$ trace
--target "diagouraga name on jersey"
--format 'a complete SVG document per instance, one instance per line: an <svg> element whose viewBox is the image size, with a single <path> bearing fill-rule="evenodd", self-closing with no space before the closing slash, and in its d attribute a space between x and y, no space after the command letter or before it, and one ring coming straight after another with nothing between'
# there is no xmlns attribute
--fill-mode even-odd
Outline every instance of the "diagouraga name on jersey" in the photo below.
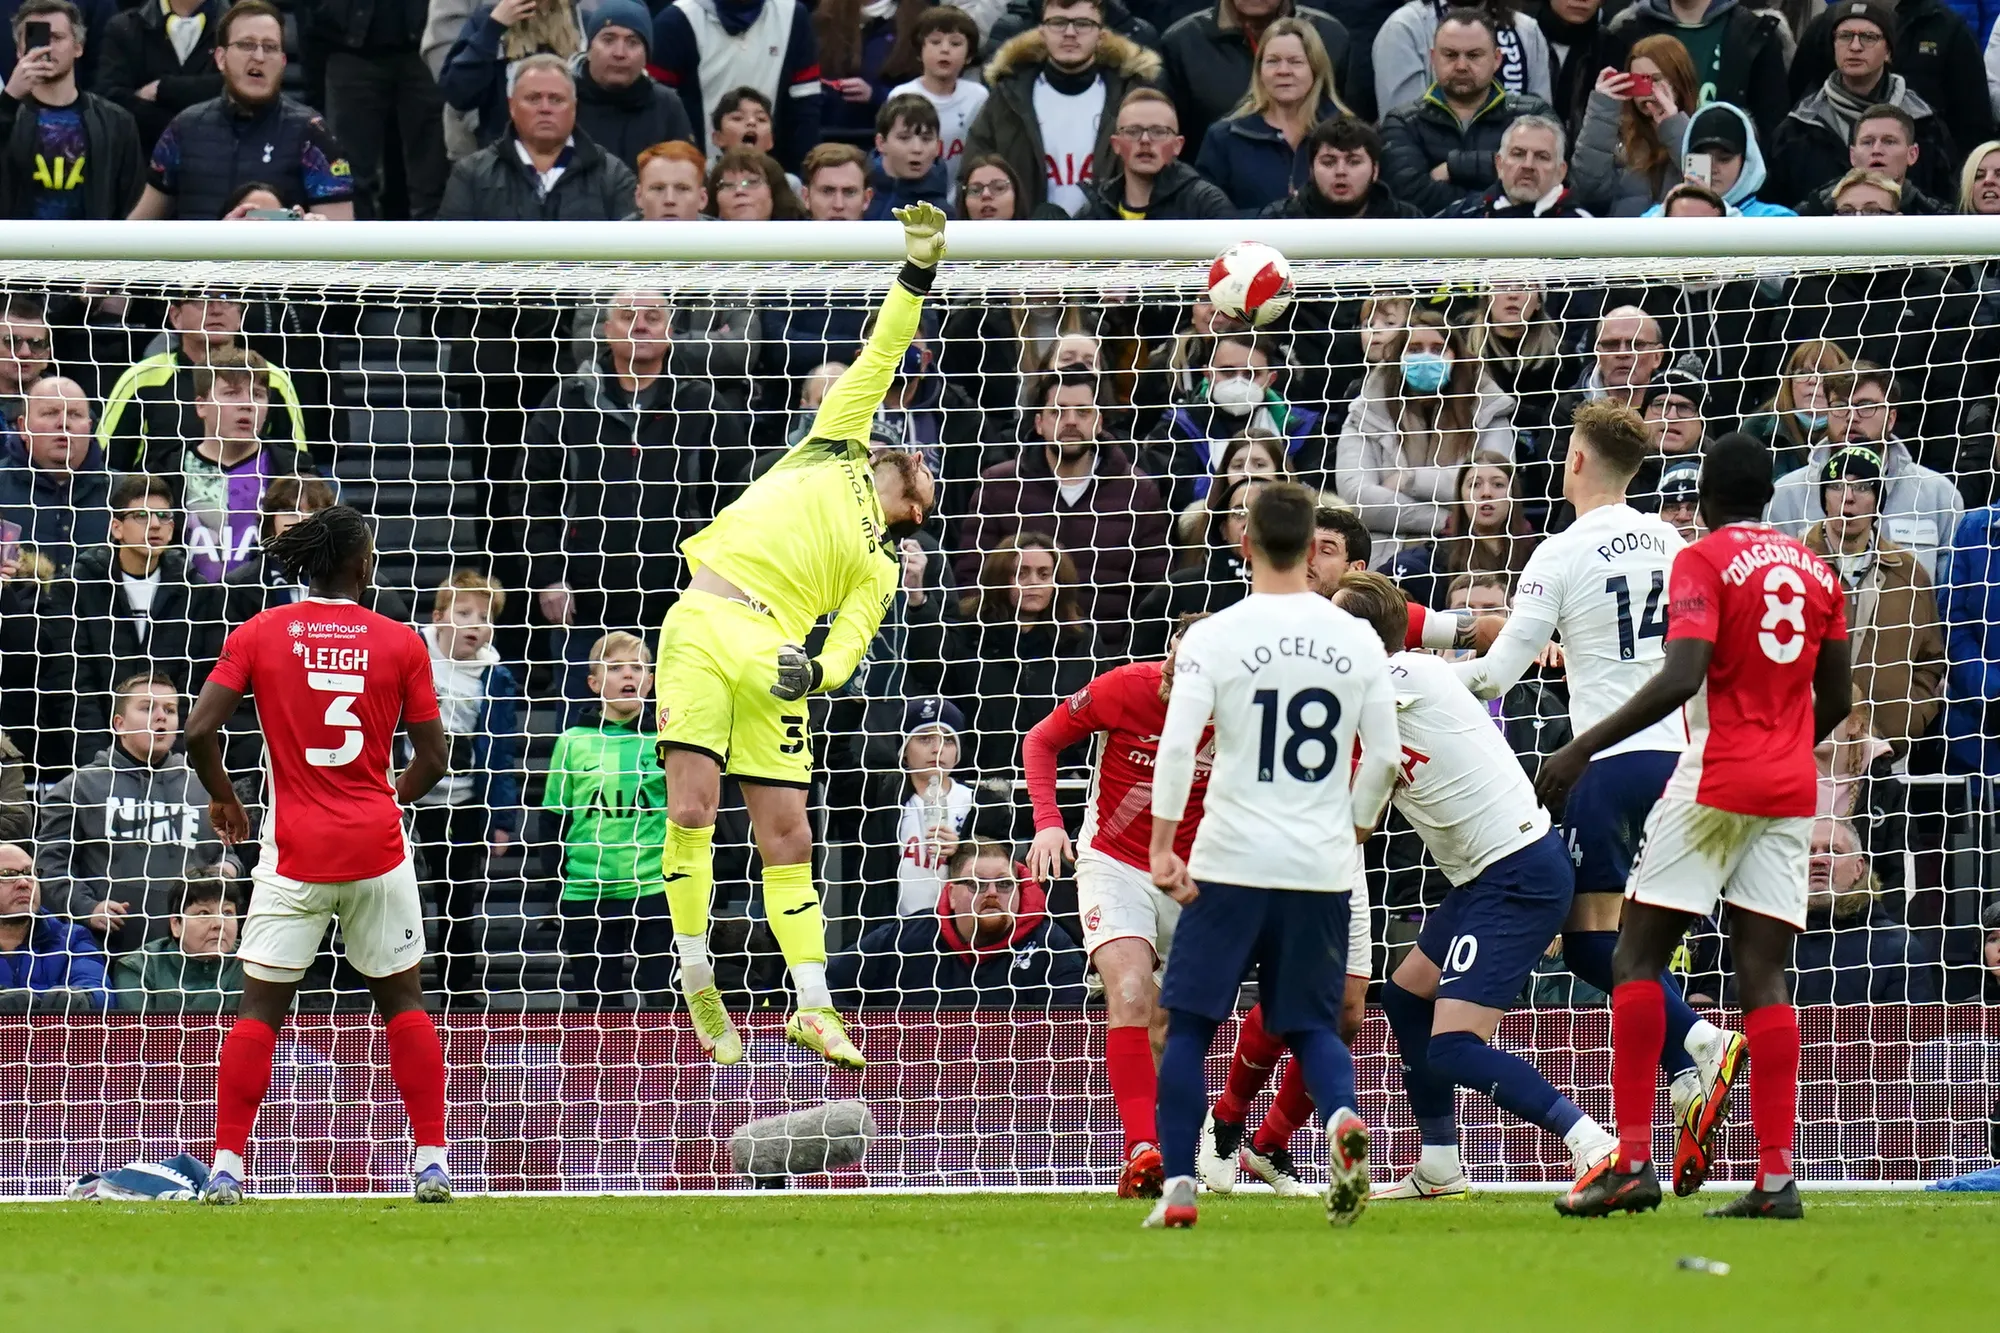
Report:
<svg viewBox="0 0 2000 1333"><path fill-rule="evenodd" d="M1834 575L1819 557L1803 546L1785 543L1759 542L1742 548L1721 572L1720 579L1732 586L1743 586L1756 571L1774 564L1783 564L1810 573L1826 593L1833 593L1836 587Z"/></svg>
<svg viewBox="0 0 2000 1333"><path fill-rule="evenodd" d="M1260 644L1247 655L1240 658L1241 664L1250 674L1255 675L1264 667L1279 659L1302 660L1333 667L1336 671L1345 674L1352 670L1353 662L1334 645L1322 645L1309 636L1292 636L1278 639L1275 644Z"/></svg>

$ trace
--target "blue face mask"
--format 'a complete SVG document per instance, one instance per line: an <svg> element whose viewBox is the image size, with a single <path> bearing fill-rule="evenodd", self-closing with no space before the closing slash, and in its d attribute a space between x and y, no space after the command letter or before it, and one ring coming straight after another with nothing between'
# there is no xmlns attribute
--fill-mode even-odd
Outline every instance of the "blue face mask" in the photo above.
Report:
<svg viewBox="0 0 2000 1333"><path fill-rule="evenodd" d="M1423 351L1403 353L1401 366L1404 382L1411 390L1422 393L1435 393L1441 389L1450 374L1451 362L1441 353Z"/></svg>
<svg viewBox="0 0 2000 1333"><path fill-rule="evenodd" d="M1828 422L1828 415L1823 413L1811 413L1799 410L1793 410L1792 414L1797 422L1809 432L1816 432L1824 430Z"/></svg>

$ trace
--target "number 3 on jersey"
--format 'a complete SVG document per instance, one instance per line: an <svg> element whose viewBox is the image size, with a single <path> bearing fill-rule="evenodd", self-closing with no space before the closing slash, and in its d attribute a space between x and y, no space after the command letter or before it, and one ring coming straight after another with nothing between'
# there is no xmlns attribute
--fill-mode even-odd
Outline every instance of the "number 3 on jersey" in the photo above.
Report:
<svg viewBox="0 0 2000 1333"><path fill-rule="evenodd" d="M1334 730L1342 714L1339 700L1331 691L1317 686L1296 692L1282 710L1289 730L1282 748L1282 760L1286 773L1299 782L1316 783L1326 778L1336 765L1337 745ZM1278 690L1266 689L1255 691L1253 699L1261 714L1260 740L1257 781L1272 782L1280 752L1278 730L1280 707ZM1318 756L1309 767L1304 761L1304 747L1310 743L1319 746ZM1307 710L1317 708L1321 716L1309 723L1306 718Z"/></svg>
<svg viewBox="0 0 2000 1333"><path fill-rule="evenodd" d="M1665 638L1667 623L1659 611L1665 590L1665 573L1657 569L1652 571L1651 586L1643 613L1636 630L1633 623L1630 587L1627 577L1621 574L1607 579L1605 589L1616 599L1620 659L1629 661L1635 658L1638 638Z"/></svg>
<svg viewBox="0 0 2000 1333"><path fill-rule="evenodd" d="M309 672L307 678L309 687L316 691L332 693L336 696L327 705L323 719L327 726L342 729L342 742L337 748L306 747L306 761L314 767L337 768L352 762L360 753L365 743L361 720L352 712L354 703L365 690L366 678L360 674Z"/></svg>

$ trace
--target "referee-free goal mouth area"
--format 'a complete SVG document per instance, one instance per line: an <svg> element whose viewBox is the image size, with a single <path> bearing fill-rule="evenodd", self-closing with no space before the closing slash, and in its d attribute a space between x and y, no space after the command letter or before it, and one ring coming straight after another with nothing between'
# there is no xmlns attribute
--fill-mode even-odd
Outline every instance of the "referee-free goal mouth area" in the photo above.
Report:
<svg viewBox="0 0 2000 1333"><path fill-rule="evenodd" d="M1570 1323L1620 1329L1677 1329L1717 1317L1741 1328L1977 1328L1990 1322L1993 1279L2000 1274L2000 1198L1816 1191L1802 1223L1705 1219L1709 1191L1646 1215L1579 1223L1556 1217L1546 1196L1482 1193L1458 1203L1374 1205L1352 1229L1332 1230L1315 1200L1202 1196L1199 1225L1185 1233L1141 1230L1148 1203L1094 1194L891 1196L462 1198L443 1208L384 1198L256 1202L231 1210L167 1204L32 1205L0 1209L0 1251L16 1257L0 1286L17 1328L68 1327L80 1299L101 1310L145 1308L149 1327L214 1330L571 1329L967 1329L1348 1328L1545 1329Z"/></svg>

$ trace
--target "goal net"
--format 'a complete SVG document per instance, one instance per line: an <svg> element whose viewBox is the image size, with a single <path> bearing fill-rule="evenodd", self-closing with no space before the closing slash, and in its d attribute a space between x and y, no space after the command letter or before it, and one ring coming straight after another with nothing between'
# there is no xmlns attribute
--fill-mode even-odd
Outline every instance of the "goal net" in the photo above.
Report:
<svg viewBox="0 0 2000 1333"><path fill-rule="evenodd" d="M359 507L377 531L376 609L418 627L431 651L454 771L409 819L427 910L426 988L446 1043L453 1169L461 1190L733 1189L727 1139L746 1119L858 1095L880 1127L863 1166L816 1183L889 1187L1107 1187L1121 1146L1103 1065L1105 1007L1087 969L1074 882L1030 878L1022 734L1104 669L1161 654L1176 616L1225 607L1247 588L1234 543L1258 481L1290 475L1349 513L1344 552L1390 574L1443 627L1506 610L1522 561L1569 518L1560 481L1570 413L1606 396L1642 411L1653 450L1631 495L1693 535L1693 478L1706 442L1740 429L1770 443L1779 480L1772 520L1823 549L1849 589L1858 703L1822 759L1811 918L1793 969L1805 1036L1799 1165L1808 1181L1915 1182L1990 1164L2000 1136L2000 926L1994 883L2000 580L1993 533L2000 248L1952 220L1599 224L954 224L952 247L872 434L924 457L941 481L935 518L897 548L897 592L854 678L810 702L811 821L834 993L870 1063L863 1075L831 1071L781 1038L793 997L768 923L742 791L728 783L717 824L711 954L749 1053L727 1070L702 1057L681 1001L658 862L665 815L645 660L687 574L677 549L809 430L818 398L856 351L897 268L893 229L180 225L37 229L0 241L0 727L0 831L31 857L0 888L0 1196L51 1196L83 1172L212 1146L216 1053L242 980L232 955L256 849L220 847L177 741L189 707L231 628L302 595L260 552L270 534L334 499ZM381 1031L333 933L300 993L249 1159L259 1189L277 1194L402 1189L408 1145ZM1496 1037L1610 1124L1606 997L1569 975L1556 940ZM1367 850L1376 987L1449 887L1409 826L1394 820ZM1297 300L1253 338L1205 304L1207 259L1253 236L1290 254ZM1566 1180L1563 1145L1467 1096L1464 1158L1476 1183ZM1355 1050L1379 1160L1401 1169L1417 1152L1387 1027L1372 1007ZM1536 671L1494 705L1494 720L1529 772L1571 734L1560 667ZM1703 923L1675 962L1691 995L1722 1023L1739 1021L1717 923ZM229 727L224 752L254 818L265 810L254 698ZM1073 835L1089 802L1089 752L1064 753L1055 798ZM1719 1178L1745 1178L1756 1160L1743 1107L1724 1135ZM1294 1146L1309 1168L1325 1154L1311 1126Z"/></svg>

